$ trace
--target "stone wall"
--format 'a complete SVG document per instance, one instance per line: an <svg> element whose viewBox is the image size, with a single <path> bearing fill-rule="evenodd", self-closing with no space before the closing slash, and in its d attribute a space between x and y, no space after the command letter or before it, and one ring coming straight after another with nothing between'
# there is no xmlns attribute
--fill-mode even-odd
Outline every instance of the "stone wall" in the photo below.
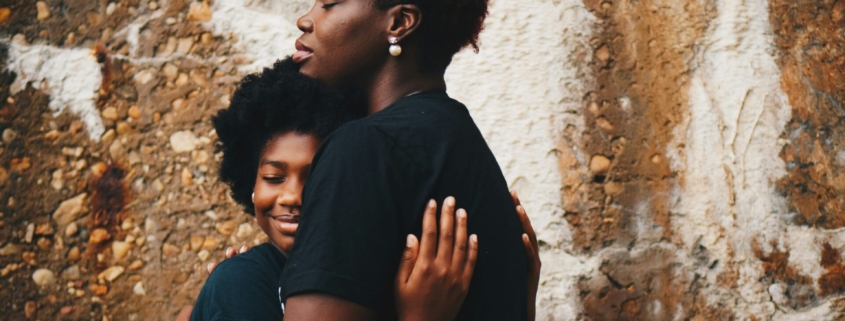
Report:
<svg viewBox="0 0 845 321"><path fill-rule="evenodd" d="M845 316L845 264L841 253L845 246L845 125L845 3L841 0L619 0L495 0L482 37L481 53L460 52L447 72L448 93L467 104L498 159L511 187L518 190L540 236L543 263L538 320L838 320ZM312 5L308 0L219 0L209 3L185 0L51 1L16 0L0 6L0 129L4 132L0 156L0 265L2 277L0 316L68 314L69 318L168 319L195 297L205 278L204 263L218 258L225 247L262 242L260 230L228 199L226 188L217 182L209 117L226 104L240 77L292 52L296 18Z"/></svg>

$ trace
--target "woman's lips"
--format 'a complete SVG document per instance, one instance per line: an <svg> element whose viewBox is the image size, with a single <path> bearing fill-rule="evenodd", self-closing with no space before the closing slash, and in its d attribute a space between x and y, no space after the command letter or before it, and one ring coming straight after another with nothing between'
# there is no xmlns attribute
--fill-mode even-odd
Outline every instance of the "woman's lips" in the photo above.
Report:
<svg viewBox="0 0 845 321"><path fill-rule="evenodd" d="M294 235L298 227L298 223L301 215L295 214L281 214L273 217L275 225L282 234L290 235Z"/></svg>
<svg viewBox="0 0 845 321"><path fill-rule="evenodd" d="M303 62L309 58L313 55L313 52L304 50L297 50L299 51L295 52L292 58L293 62L299 64Z"/></svg>
<svg viewBox="0 0 845 321"><path fill-rule="evenodd" d="M303 62L309 58L313 55L313 51L308 47L303 44L301 40L296 40L295 45L295 49L297 50L294 54L292 58L293 62L298 64Z"/></svg>

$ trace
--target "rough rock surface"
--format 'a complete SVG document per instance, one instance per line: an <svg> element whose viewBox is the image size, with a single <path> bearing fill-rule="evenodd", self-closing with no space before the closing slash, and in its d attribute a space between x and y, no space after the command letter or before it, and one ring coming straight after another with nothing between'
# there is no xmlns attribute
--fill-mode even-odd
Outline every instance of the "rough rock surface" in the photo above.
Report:
<svg viewBox="0 0 845 321"><path fill-rule="evenodd" d="M619 0L497 0L491 8L479 53L459 52L446 74L450 95L466 103L497 158L512 189L517 189L539 235L543 267L537 320L837 320L845 318L845 235L845 86L845 2L838 0ZM210 117L227 104L239 78L293 52L296 18L313 4L309 0L151 1L10 0L0 4L0 228L0 314L5 319L61 315L69 319L171 320L183 305L193 302L206 277L205 263L221 259L225 247L253 246L266 240L255 223L232 202L224 185L218 182Z"/></svg>

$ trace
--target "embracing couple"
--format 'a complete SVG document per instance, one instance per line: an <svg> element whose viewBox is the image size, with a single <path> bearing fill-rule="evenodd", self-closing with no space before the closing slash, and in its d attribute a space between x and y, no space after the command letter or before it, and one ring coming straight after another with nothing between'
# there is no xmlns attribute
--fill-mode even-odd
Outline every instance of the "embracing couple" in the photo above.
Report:
<svg viewBox="0 0 845 321"><path fill-rule="evenodd" d="M536 237L515 194L510 194L501 170L465 106L447 96L444 74L455 53L468 46L477 49L477 38L487 14L488 0L317 0L311 10L296 21L303 34L296 42L297 53L262 72L244 78L227 109L221 110L214 119L221 159L220 177L231 187L233 198L254 216L271 241L220 263L209 277L193 309L190 320L496 320L533 320L540 262Z"/></svg>

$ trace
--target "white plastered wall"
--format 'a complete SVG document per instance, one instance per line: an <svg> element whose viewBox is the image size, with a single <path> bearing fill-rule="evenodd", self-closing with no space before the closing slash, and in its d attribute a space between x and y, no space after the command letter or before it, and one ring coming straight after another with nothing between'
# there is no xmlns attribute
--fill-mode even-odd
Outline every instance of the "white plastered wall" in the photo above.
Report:
<svg viewBox="0 0 845 321"><path fill-rule="evenodd" d="M468 49L459 53L447 71L446 78L449 95L466 104L495 155L511 188L517 191L544 246L541 257L543 262L541 287L538 297L538 319L568 320L576 317L580 311L577 283L579 276L590 274L600 263L597 259L572 254L572 231L563 217L561 194L562 183L558 163L558 149L564 126L568 124L583 127L582 120L577 111L581 108L583 95L590 89L572 58L579 52L591 52L588 40L597 21L580 0L544 1L496 0L492 5L485 29L480 38L482 50L477 54Z"/></svg>

